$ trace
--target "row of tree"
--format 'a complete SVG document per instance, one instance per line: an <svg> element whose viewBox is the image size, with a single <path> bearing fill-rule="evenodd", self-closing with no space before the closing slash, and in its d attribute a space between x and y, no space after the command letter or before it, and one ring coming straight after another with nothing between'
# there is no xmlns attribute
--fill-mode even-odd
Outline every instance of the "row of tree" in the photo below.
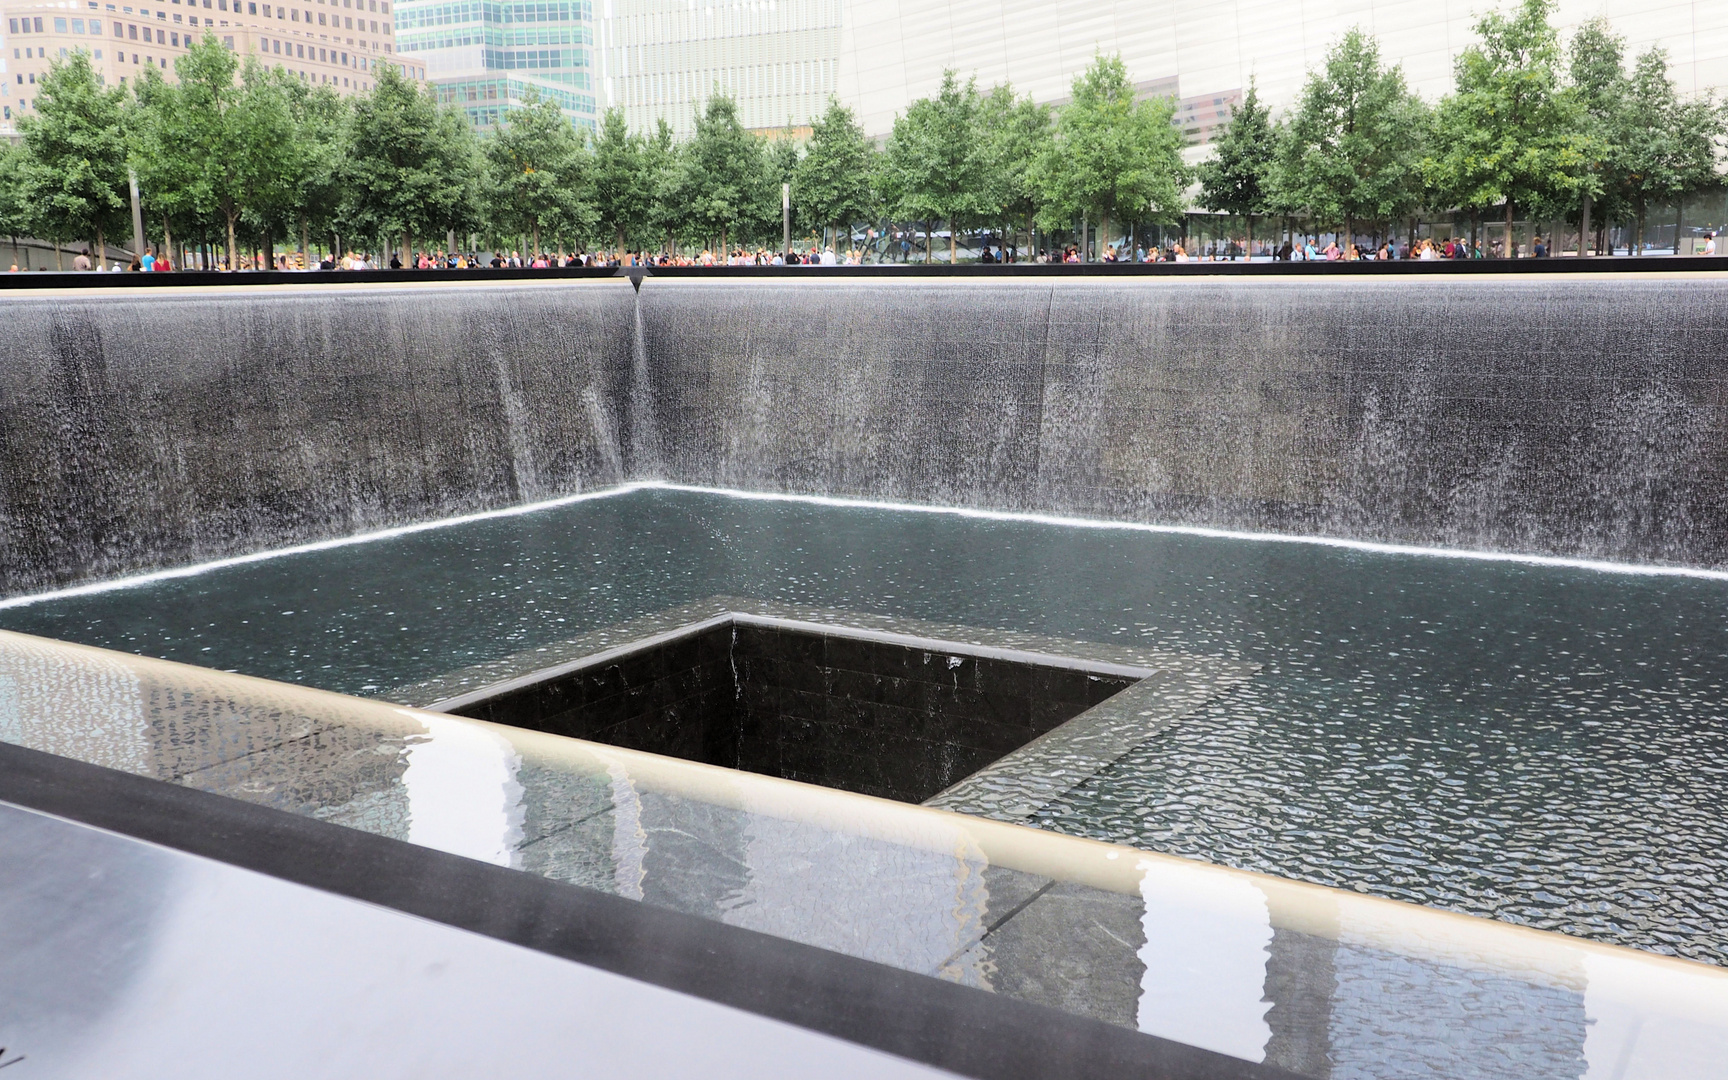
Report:
<svg viewBox="0 0 1728 1080"><path fill-rule="evenodd" d="M1489 14L1477 24L1478 40L1455 61L1455 90L1432 107L1408 90L1400 68L1383 65L1374 38L1352 30L1330 51L1323 69L1311 74L1293 111L1275 123L1251 88L1218 144L1215 156L1200 168L1202 205L1248 219L1272 216L1324 223L1355 237L1358 225L1389 229L1401 221L1462 211L1479 222L1496 210L1503 216L1509 248L1515 214L1537 221L1573 221L1587 239L1594 211L1598 227L1614 220L1634 225L1632 249L1640 247L1648 209L1721 186L1720 162L1728 127L1728 112L1709 95L1687 100L1678 93L1660 49L1645 52L1626 70L1625 43L1601 18L1581 27L1564 50L1550 19L1552 0L1524 0L1513 14Z"/></svg>
<svg viewBox="0 0 1728 1080"><path fill-rule="evenodd" d="M536 250L778 244L785 184L798 229L848 235L858 223L921 225L928 245L938 225L946 226L951 260L963 230L1046 230L1117 237L1130 225L1180 221L1198 178L1198 204L1247 220L1278 217L1328 231L1390 231L1420 215L1503 213L1509 239L1515 211L1538 220L1631 221L1641 230L1647 209L1715 185L1728 116L1712 98L1682 99L1658 50L1625 67L1624 44L1601 20L1582 27L1564 51L1550 20L1553 0L1521 0L1515 11L1481 19L1476 43L1457 58L1455 90L1432 107L1408 89L1400 68L1383 64L1374 38L1353 30L1337 43L1286 116L1273 118L1251 85L1207 163L1189 168L1170 99L1138 100L1120 58L1100 56L1074 83L1071 101L1056 110L999 85L986 93L948 71L937 94L910 104L881 148L872 144L849 109L833 101L805 138L763 139L741 127L735 102L719 94L704 104L691 139L676 143L664 122L653 133L630 132L620 110L608 111L592 133L570 124L554 103L532 96L481 137L458 110L385 68L370 93L348 99L251 58L242 62L210 35L177 61L174 84L148 68L129 87L106 87L80 52L57 64L42 84L21 144L0 153L0 232L102 245L130 232L129 173L137 179L151 237L172 248L176 237L225 251L231 268L244 250L271 253L278 242L374 248L442 247L450 234Z"/></svg>

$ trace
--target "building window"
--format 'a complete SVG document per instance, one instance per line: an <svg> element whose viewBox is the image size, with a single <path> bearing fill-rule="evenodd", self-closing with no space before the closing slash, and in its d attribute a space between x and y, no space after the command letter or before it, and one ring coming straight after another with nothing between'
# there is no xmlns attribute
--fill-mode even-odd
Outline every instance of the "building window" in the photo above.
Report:
<svg viewBox="0 0 1728 1080"><path fill-rule="evenodd" d="M72 33L79 34L84 34L84 20L80 19L72 19Z"/></svg>
<svg viewBox="0 0 1728 1080"><path fill-rule="evenodd" d="M229 51L233 51L235 47L234 42L234 38L231 36L224 36L223 41L225 46Z"/></svg>
<svg viewBox="0 0 1728 1080"><path fill-rule="evenodd" d="M132 40L137 40L138 36L136 25L128 25L128 38Z"/></svg>
<svg viewBox="0 0 1728 1080"><path fill-rule="evenodd" d="M63 34L68 32L67 21L65 18L54 18L54 32Z"/></svg>

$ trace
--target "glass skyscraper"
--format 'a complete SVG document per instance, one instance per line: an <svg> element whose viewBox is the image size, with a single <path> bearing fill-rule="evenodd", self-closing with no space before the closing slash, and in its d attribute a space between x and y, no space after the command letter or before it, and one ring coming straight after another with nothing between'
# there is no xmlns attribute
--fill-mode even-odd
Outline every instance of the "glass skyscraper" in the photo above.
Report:
<svg viewBox="0 0 1728 1080"><path fill-rule="evenodd" d="M461 106L477 128L495 127L506 110L519 105L533 86L543 98L554 100L573 123L592 130L597 116L594 12L588 0L401 0L396 7L397 52L407 60L420 60L441 101Z"/></svg>

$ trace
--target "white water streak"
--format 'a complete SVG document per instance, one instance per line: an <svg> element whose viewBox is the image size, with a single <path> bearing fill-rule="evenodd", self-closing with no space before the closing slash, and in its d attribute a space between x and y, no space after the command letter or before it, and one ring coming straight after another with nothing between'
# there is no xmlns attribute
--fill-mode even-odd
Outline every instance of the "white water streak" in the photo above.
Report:
<svg viewBox="0 0 1728 1080"><path fill-rule="evenodd" d="M756 501L787 502L830 507L948 515L972 519L1031 523L1074 528L1204 537L1247 542L1302 544L1379 554L1496 562L1636 576L1676 577L1728 581L1728 571L1688 567L1624 563L1553 556L1402 545L1328 537L1239 531L1198 526L1163 525L1032 513L937 506L852 498L760 492L645 480L549 500L254 553L209 562L0 600L1 609L132 588L276 558L378 541L475 522L524 515L586 501L650 490L680 491Z"/></svg>

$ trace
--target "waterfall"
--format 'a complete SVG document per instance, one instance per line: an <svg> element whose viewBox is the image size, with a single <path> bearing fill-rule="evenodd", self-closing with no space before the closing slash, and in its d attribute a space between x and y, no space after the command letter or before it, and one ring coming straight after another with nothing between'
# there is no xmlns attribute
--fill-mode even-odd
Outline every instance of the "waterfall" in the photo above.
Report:
<svg viewBox="0 0 1728 1080"><path fill-rule="evenodd" d="M1728 566L1728 410L1711 318L1728 298L1728 281L1708 276L1447 277L1441 278L648 279L638 294L622 280L394 289L322 281L286 291L7 293L0 297L10 347L0 362L0 596L648 480L1388 542L1718 568Z"/></svg>

